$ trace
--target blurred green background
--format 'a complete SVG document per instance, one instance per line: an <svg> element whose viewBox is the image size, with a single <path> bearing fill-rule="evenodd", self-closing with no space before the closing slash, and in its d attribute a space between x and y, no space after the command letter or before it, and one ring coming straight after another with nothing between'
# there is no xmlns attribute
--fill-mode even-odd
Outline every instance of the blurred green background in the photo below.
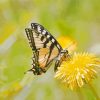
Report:
<svg viewBox="0 0 100 100"><path fill-rule="evenodd" d="M54 80L54 74L53 67L48 70L46 74L39 76L34 77L34 75L33 74L25 75L24 72L28 70L31 66L32 60L31 62L32 53L31 49L29 47L28 41L25 34L25 28L27 27L33 22L39 23L46 27L54 36L56 39L60 36L68 36L72 38L77 41L78 45L78 47L77 51L86 51L94 53L98 56L100 56L100 0L46 0L0 0L0 100L74 100L87 100L96 100L95 96L94 95L91 91L88 86L83 86L85 87L81 88L81 92L77 91L71 91L70 89L64 90L56 80ZM93 81L93 84L95 88L98 95L99 95L100 89L100 83L99 78Z"/></svg>

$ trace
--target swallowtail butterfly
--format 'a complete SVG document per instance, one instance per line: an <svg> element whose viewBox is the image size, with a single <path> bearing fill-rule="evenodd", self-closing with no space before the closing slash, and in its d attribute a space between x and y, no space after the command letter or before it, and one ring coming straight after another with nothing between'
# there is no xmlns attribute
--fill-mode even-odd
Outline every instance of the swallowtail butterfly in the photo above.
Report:
<svg viewBox="0 0 100 100"><path fill-rule="evenodd" d="M29 41L30 47L32 48L33 54L32 60L33 62L32 67L33 65L32 69L31 69L27 71L32 71L34 75L42 75L40 74L45 73L52 63L54 60L55 62L54 69L56 72L57 68L58 67L59 67L62 61L65 60L65 59L70 57L68 53L68 50L63 50L61 46L53 36L41 25L37 23L31 23L31 28L26 28L25 30L27 37Z"/></svg>

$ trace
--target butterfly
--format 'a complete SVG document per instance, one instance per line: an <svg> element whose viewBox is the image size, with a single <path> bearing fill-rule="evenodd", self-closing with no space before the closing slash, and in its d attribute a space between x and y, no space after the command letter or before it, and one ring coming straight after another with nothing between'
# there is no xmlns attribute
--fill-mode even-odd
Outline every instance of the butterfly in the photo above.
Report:
<svg viewBox="0 0 100 100"><path fill-rule="evenodd" d="M25 30L27 37L29 41L30 46L32 49L33 53L32 62L33 60L32 67L30 70L27 71L32 71L34 75L41 75L41 74L46 72L51 65L53 61L55 61L54 70L56 71L59 66L60 68L61 63L68 58L70 58L70 54L69 56L68 51L67 49L64 50L58 42L51 34L51 33L46 30L43 26L37 23L31 23L31 28L26 28Z"/></svg>

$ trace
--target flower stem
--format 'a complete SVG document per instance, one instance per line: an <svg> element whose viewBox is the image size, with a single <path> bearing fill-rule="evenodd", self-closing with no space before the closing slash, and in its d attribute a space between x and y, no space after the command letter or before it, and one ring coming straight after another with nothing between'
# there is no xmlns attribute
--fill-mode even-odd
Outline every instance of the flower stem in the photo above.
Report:
<svg viewBox="0 0 100 100"><path fill-rule="evenodd" d="M97 100L100 100L100 99L97 93L91 83L89 83L89 88L91 89Z"/></svg>
<svg viewBox="0 0 100 100"><path fill-rule="evenodd" d="M84 99L81 89L79 89L78 88L77 93L79 100L84 100Z"/></svg>

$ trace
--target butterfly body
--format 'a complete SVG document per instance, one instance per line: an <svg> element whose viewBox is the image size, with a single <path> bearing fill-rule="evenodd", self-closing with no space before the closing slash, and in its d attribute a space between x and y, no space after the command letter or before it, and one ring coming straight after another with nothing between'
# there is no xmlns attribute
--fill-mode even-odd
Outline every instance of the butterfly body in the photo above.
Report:
<svg viewBox="0 0 100 100"><path fill-rule="evenodd" d="M28 70L31 71L36 75L42 75L40 74L45 73L52 63L54 60L55 62L55 68L53 69L57 70L57 67L59 67L62 61L66 59L63 59L68 57L68 52L67 50L63 50L62 48L55 38L41 25L36 23L32 23L31 26L31 28L27 28L25 29L27 37L29 41L30 47L32 48L33 54L33 59L32 57L33 64L31 65L33 65L32 69Z"/></svg>

